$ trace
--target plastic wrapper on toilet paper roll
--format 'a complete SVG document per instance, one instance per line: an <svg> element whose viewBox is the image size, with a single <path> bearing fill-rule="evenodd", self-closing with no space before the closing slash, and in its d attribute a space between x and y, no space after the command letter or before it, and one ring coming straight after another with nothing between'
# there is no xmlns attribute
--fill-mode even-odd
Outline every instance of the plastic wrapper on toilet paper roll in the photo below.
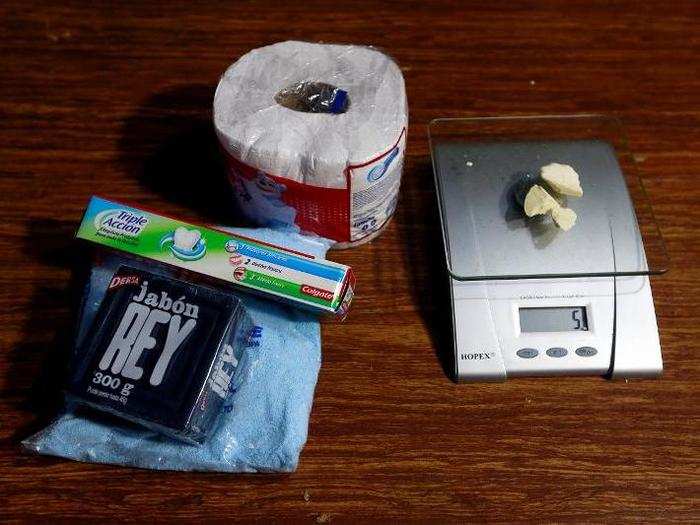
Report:
<svg viewBox="0 0 700 525"><path fill-rule="evenodd" d="M261 226L294 226L303 232L312 233L334 240L337 248L349 247L371 240L388 223L396 207L403 164L408 118L404 81L400 69L392 59L377 50L361 46L320 44L288 41L250 51L230 66L221 78L214 98L214 124L226 157L228 171L238 209L249 220Z"/></svg>

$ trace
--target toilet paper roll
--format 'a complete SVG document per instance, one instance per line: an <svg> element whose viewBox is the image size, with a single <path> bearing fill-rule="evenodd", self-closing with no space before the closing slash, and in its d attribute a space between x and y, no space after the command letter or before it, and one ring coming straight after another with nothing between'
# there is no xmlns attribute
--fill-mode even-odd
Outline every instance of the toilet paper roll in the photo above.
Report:
<svg viewBox="0 0 700 525"><path fill-rule="evenodd" d="M407 126L407 106L403 76L397 64L383 53L365 46L330 45L288 41L253 50L231 65L220 80L214 99L214 122L219 139L226 154L229 175L239 209L251 220L263 226L295 225L301 229L335 240L338 247L352 246L374 237L391 218L398 198ZM281 93L298 92L307 97L303 104L285 104ZM321 86L331 99L319 105L325 95L313 87Z"/></svg>

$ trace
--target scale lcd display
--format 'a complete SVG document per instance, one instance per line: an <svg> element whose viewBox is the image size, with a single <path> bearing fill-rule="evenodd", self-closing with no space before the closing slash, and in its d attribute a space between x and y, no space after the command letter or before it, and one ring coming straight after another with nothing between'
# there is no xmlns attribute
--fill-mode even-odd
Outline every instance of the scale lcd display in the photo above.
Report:
<svg viewBox="0 0 700 525"><path fill-rule="evenodd" d="M586 307L582 306L572 306L570 307L546 307L524 308L519 309L521 332L554 332L577 331L588 331L588 323Z"/></svg>

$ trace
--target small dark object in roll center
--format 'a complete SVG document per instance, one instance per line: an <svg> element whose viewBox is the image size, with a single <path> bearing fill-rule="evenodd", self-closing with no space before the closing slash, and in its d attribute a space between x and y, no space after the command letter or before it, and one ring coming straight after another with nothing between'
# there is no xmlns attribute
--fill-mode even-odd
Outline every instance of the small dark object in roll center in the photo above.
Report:
<svg viewBox="0 0 700 525"><path fill-rule="evenodd" d="M336 86L327 83L319 82L299 82L282 89L274 97L277 103L287 108L297 111L311 113L325 113L338 114L345 113L348 109L350 105L350 100L347 91L341 89Z"/></svg>

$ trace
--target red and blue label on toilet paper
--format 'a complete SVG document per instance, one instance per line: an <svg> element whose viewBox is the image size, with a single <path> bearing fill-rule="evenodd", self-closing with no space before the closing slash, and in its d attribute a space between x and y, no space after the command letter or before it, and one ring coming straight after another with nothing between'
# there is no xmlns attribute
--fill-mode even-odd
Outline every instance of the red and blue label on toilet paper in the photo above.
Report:
<svg viewBox="0 0 700 525"><path fill-rule="evenodd" d="M275 227L294 226L305 232L312 232L340 243L353 243L361 241L384 226L390 219L396 207L400 184L406 133L405 127L393 147L367 162L348 166L345 170L346 188L328 188L309 185L260 171L227 154L228 173L240 211L250 220L258 225Z"/></svg>

